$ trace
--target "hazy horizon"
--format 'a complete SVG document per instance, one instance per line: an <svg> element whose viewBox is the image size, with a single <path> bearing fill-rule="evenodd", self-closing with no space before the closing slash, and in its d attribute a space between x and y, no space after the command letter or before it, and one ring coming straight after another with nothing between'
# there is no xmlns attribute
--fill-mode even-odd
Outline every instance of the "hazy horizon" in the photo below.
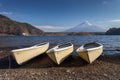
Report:
<svg viewBox="0 0 120 80"><path fill-rule="evenodd" d="M91 23L101 27L107 29L111 27L120 27L120 0L35 0L37 1L29 0L11 0L13 1L7 0L0 0L0 14L1 14L5 15L14 20L22 22L26 22L31 24L45 31L54 32L64 31L65 30L76 26L87 20L88 21L92 22Z"/></svg>

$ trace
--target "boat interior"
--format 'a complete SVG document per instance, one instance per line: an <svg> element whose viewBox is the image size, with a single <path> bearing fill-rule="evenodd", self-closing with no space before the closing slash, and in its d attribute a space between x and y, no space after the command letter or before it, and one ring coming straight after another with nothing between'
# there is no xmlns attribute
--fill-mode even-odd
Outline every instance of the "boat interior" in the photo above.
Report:
<svg viewBox="0 0 120 80"><path fill-rule="evenodd" d="M59 45L57 49L68 47L72 45L71 43L65 43L67 44L63 44Z"/></svg>
<svg viewBox="0 0 120 80"><path fill-rule="evenodd" d="M84 45L84 48L86 49L93 48L101 46L100 45L94 42L90 42L92 43L88 43Z"/></svg>
<svg viewBox="0 0 120 80"><path fill-rule="evenodd" d="M47 44L49 42L43 42L45 43L41 43L34 46L39 46Z"/></svg>

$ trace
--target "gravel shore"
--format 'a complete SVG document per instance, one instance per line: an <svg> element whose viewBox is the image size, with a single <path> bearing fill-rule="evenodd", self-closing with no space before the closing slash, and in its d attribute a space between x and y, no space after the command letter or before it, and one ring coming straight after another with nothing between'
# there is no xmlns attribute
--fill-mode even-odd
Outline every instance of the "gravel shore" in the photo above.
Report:
<svg viewBox="0 0 120 80"><path fill-rule="evenodd" d="M79 57L77 56L71 56L69 57L64 61L59 66L54 63L46 54L41 55L35 58L20 66L18 65L12 56L9 56L11 53L12 48L6 48L4 49L0 49L0 80L120 80L120 55L108 55L100 56L96 61L91 64L86 63L86 62ZM9 66L9 62L11 63ZM10 58L10 62L9 60Z"/></svg>

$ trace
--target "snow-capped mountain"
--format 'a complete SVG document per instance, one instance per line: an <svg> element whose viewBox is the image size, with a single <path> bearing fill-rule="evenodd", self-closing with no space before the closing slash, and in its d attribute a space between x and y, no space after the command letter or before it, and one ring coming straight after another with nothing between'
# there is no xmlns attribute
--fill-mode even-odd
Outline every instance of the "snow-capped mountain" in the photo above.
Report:
<svg viewBox="0 0 120 80"><path fill-rule="evenodd" d="M105 32L106 30L98 26L92 24L88 21L86 21L76 26L65 31L66 32Z"/></svg>

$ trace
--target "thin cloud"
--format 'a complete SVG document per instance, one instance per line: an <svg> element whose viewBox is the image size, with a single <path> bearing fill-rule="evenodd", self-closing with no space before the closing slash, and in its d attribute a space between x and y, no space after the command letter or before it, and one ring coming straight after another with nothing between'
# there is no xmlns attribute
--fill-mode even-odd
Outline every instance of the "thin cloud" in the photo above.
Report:
<svg viewBox="0 0 120 80"><path fill-rule="evenodd" d="M120 19L115 19L114 20L110 20L107 22L120 22Z"/></svg>
<svg viewBox="0 0 120 80"><path fill-rule="evenodd" d="M51 26L48 25L44 26L36 26L36 27L45 31L46 32L60 32L65 30L69 28L71 27L69 27L57 26Z"/></svg>
<svg viewBox="0 0 120 80"><path fill-rule="evenodd" d="M7 12L3 11L4 12L0 12L0 14L6 15L10 15L14 13L10 12Z"/></svg>
<svg viewBox="0 0 120 80"><path fill-rule="evenodd" d="M107 1L103 1L102 4L104 5L108 3Z"/></svg>

